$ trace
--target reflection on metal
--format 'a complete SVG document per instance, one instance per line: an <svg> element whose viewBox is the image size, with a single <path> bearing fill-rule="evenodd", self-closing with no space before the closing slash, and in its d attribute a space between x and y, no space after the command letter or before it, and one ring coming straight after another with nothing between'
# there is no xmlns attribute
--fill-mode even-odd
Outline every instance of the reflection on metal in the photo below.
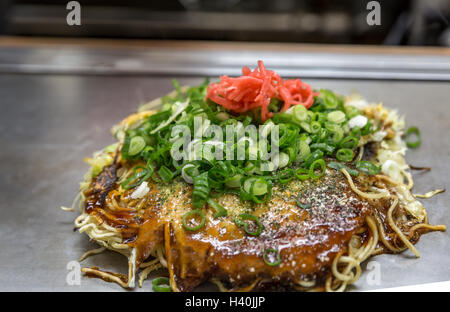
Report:
<svg viewBox="0 0 450 312"><path fill-rule="evenodd" d="M450 55L398 54L341 53L321 52L306 52L278 49L271 50L239 49L185 49L181 46L174 48L161 47L157 48L121 49L66 46L37 46L32 48L26 47L3 47L0 51L0 72L5 73L60 74L153 75L157 74L172 75L201 76L238 75L243 65L256 65L256 59L262 59L268 68L274 69L285 77L326 78L369 79L432 80L450 80Z"/></svg>

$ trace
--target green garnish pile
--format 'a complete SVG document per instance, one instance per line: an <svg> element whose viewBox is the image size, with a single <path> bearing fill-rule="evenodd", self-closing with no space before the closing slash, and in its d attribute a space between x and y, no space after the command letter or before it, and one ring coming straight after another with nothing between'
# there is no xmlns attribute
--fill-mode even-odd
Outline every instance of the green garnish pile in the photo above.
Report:
<svg viewBox="0 0 450 312"><path fill-rule="evenodd" d="M279 168L274 171L260 171L260 165L265 162L270 166L270 160L262 160L258 154L257 160L217 160L207 155L199 160L184 159L177 161L170 155L174 140L171 136L173 127L180 125L187 126L191 131L191 136L194 137L194 117L201 117L211 125L222 127L224 139L226 125L245 126L252 124L259 125L258 111L235 116L226 111L223 107L205 99L208 80L199 86L190 88L183 92L175 80L176 96L162 98L162 108L156 113L148 117L136 128L126 130L124 142L121 152L122 158L128 161L144 161L147 165L135 167L133 173L121 186L125 189L130 189L149 179L162 183L169 183L180 175L187 182L193 184L192 205L198 210L206 204L216 210L215 217L227 216L227 210L213 199L224 193L234 193L239 195L241 200L259 203L267 202L271 196L272 184L277 183L285 184L294 179L317 179L325 174L326 166L338 170L345 167L349 173L356 176L361 172L371 175L379 172L380 168L368 161L355 161L360 138L375 132L377 128L373 120L368 120L364 127L350 127L348 121L354 117L363 114L353 106L344 106L343 98L328 90L319 90L319 95L315 97L313 106L309 110L300 105L294 106L288 112L278 112L283 103L276 99L271 102L269 109L276 114L264 123L269 129L275 125L279 125L279 139L277 143L279 151ZM246 155L259 152L246 146ZM201 140L200 145L214 138L206 136ZM256 232L247 229L250 234L261 232L257 226ZM196 217L205 218L201 213L194 213ZM186 224L185 229L198 230Z"/></svg>

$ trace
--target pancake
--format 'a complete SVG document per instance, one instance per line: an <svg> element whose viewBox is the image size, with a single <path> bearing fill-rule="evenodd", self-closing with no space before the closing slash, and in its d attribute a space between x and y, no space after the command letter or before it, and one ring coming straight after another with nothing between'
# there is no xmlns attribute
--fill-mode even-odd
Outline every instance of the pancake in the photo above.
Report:
<svg viewBox="0 0 450 312"><path fill-rule="evenodd" d="M197 88L178 88L176 92L143 106L138 113L129 116L111 130L118 142L94 154L87 160L91 165L78 194L80 215L75 219L75 227L102 247L85 253L80 260L109 248L128 257L128 275L104 271L96 267L81 269L86 275L117 283L126 289L135 287L137 275L140 287L151 271L164 269L167 273L171 291L191 291L204 282L212 281L223 291L272 291L289 290L342 291L361 277L361 263L372 256L384 253L398 253L409 249L418 257L420 252L413 246L425 232L446 229L443 225L433 226L428 223L426 210L411 191L414 183L405 160L404 121L397 113L378 104L369 104L355 94L342 99L325 90L320 93L309 93L307 101L299 102L300 95L287 94L306 84L291 80L282 91L284 102L276 102L280 109L288 109L290 105L304 105L316 112L301 111L300 120L309 120L307 125L292 118L292 110L272 112L269 103L255 102L256 111L243 116L231 115L204 99L205 86ZM309 155L320 155L308 163L298 146L280 144L285 157L292 158L272 173L259 172L245 162L223 163L221 174L227 177L217 183L217 170L213 173L216 159L195 163L190 161L178 166L166 147L176 142L169 137L171 124L188 124L187 114L206 116L222 126L230 120L239 125L244 117L260 124L263 117L264 126L291 123L283 129L291 136L297 136L296 143L306 144ZM320 110L321 93L343 102L333 109ZM350 130L362 120L366 126L369 120L378 126L355 137ZM317 115L331 132L321 137L311 129ZM201 172L185 174L186 165L197 169L206 166L206 191L200 183ZM235 101L236 89L232 89L234 95L223 104L241 112L245 109ZM243 71L253 78L241 81L245 84L249 81L254 85L260 73L271 72L265 70L260 72ZM213 84L215 98L220 101L220 85ZM271 93L284 81L278 77L272 89L266 86ZM264 181L257 194L254 192L257 179ZM228 77L223 84L227 87L235 81ZM214 108L221 120L209 116ZM338 143L334 145L332 135L341 136ZM233 177L243 175L239 179L228 185ZM440 192L435 191L421 197L429 197ZM248 193L247 179L253 181ZM130 141L136 136L132 152ZM162 110L154 111L155 106L162 106ZM350 139L343 137L345 131Z"/></svg>

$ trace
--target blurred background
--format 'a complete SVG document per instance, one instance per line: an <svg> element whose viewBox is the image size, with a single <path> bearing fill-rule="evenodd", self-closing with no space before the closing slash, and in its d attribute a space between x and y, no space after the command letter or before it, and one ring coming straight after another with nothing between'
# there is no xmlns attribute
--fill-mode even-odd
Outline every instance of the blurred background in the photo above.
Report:
<svg viewBox="0 0 450 312"><path fill-rule="evenodd" d="M381 25L369 26L366 21L368 1L330 0L179 0L152 1L148 0L92 0L78 1L82 8L82 27L69 27L65 21L67 13L66 5L69 1L57 0L0 0L0 35L25 36L33 36L94 37L147 39L243 41L289 42L343 44L400 45L431 46L450 46L450 0L379 0L381 7Z"/></svg>

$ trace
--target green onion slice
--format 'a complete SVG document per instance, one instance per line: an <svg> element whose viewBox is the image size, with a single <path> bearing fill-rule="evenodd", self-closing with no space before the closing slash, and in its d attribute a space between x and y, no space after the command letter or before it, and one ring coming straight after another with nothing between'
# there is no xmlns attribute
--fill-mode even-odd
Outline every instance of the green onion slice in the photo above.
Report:
<svg viewBox="0 0 450 312"><path fill-rule="evenodd" d="M182 224L185 229L189 231L196 231L200 229L205 226L206 221L206 217L205 213L201 210L199 209L195 209L197 210L192 210L183 215L182 220ZM190 219L194 219L197 217L201 218L199 223L195 226L191 226L188 224L189 220Z"/></svg>
<svg viewBox="0 0 450 312"><path fill-rule="evenodd" d="M300 196L303 193L299 193L299 194L296 198L296 202L299 207L306 210L310 208L311 208L311 204L306 204L302 203Z"/></svg>
<svg viewBox="0 0 450 312"><path fill-rule="evenodd" d="M210 197L207 201L208 204L215 209L216 213L214 215L215 218L218 218L223 216L227 216L228 214L227 210L222 206L216 202L211 198Z"/></svg>
<svg viewBox="0 0 450 312"><path fill-rule="evenodd" d="M242 176L241 174L237 174L228 179L225 183L227 187L234 188L240 187L241 183Z"/></svg>
<svg viewBox="0 0 450 312"><path fill-rule="evenodd" d="M314 150L306 159L304 165L305 167L309 168L313 162L319 159L323 158L324 153L320 150Z"/></svg>
<svg viewBox="0 0 450 312"><path fill-rule="evenodd" d="M337 107L339 99L338 98L332 91L325 89L321 89L319 94L319 98L323 99L323 101L325 108L329 109L333 109Z"/></svg>
<svg viewBox="0 0 450 312"><path fill-rule="evenodd" d="M198 175L199 174L197 166L191 163L188 163L183 166L181 170L181 174L184 180L188 183L193 184L193 177Z"/></svg>
<svg viewBox="0 0 450 312"><path fill-rule="evenodd" d="M263 226L259 218L253 215L243 213L245 214L240 214L237 218L236 216L234 220L236 224L237 225L244 228L244 230L248 235L255 236L259 236L263 230ZM246 222L247 220L252 221L255 225L256 223L256 230L252 231L249 227L250 222Z"/></svg>
<svg viewBox="0 0 450 312"><path fill-rule="evenodd" d="M173 178L173 173L170 169L163 165L162 165L158 171L158 174L163 181L167 183L169 183Z"/></svg>
<svg viewBox="0 0 450 312"><path fill-rule="evenodd" d="M268 190L268 186L266 181L264 179L256 178L248 178L244 183L244 189L247 193L258 196L266 194Z"/></svg>
<svg viewBox="0 0 450 312"><path fill-rule="evenodd" d="M379 173L381 169L380 168L380 167L368 161L359 161L355 163L357 169L364 173L368 174L369 175L374 175Z"/></svg>
<svg viewBox="0 0 450 312"><path fill-rule="evenodd" d="M332 123L327 123L326 122L325 127L328 131L328 137L330 141L336 145L343 139L344 135L344 131L339 125Z"/></svg>
<svg viewBox="0 0 450 312"><path fill-rule="evenodd" d="M361 129L361 135L367 135L371 133L372 131L373 133L373 125L371 121L368 121L365 126Z"/></svg>
<svg viewBox="0 0 450 312"><path fill-rule="evenodd" d="M326 144L327 143L314 143L309 147L312 149L318 149L324 151L328 154L332 154L335 148L334 146Z"/></svg>
<svg viewBox="0 0 450 312"><path fill-rule="evenodd" d="M270 266L276 266L280 264L281 262L281 257L280 252L276 249L272 248L268 248L263 250L263 259L266 264ZM270 262L268 258L274 254L275 260L271 261Z"/></svg>
<svg viewBox="0 0 450 312"><path fill-rule="evenodd" d="M295 159L296 162L302 162L307 158L311 151L310 152L310 148L308 144L305 140L301 140L299 144L299 150L297 155Z"/></svg>
<svg viewBox="0 0 450 312"><path fill-rule="evenodd" d="M359 174L360 173L356 170L350 168L343 164L336 162L329 162L327 166L338 171L341 171L342 168L346 169L347 172L351 175L357 177Z"/></svg>
<svg viewBox="0 0 450 312"><path fill-rule="evenodd" d="M328 113L327 117L328 121L338 124L343 123L345 120L345 114L341 111L340 111L336 110L338 111L333 111L329 113Z"/></svg>
<svg viewBox="0 0 450 312"><path fill-rule="evenodd" d="M302 180L306 180L310 178L309 169L302 168L298 168L295 172L295 175L297 179Z"/></svg>
<svg viewBox="0 0 450 312"><path fill-rule="evenodd" d="M156 292L172 292L172 290L170 286L170 282L169 278L165 277L161 277L153 279L152 283L153 289Z"/></svg>
<svg viewBox="0 0 450 312"><path fill-rule="evenodd" d="M353 136L347 136L339 142L339 147L344 148L353 149L357 147L358 145L359 139Z"/></svg>
<svg viewBox="0 0 450 312"><path fill-rule="evenodd" d="M306 108L302 105L295 105L293 109L293 114L295 119L300 122L305 121L307 120L308 116L308 112Z"/></svg>
<svg viewBox="0 0 450 312"><path fill-rule="evenodd" d="M356 116L361 114L360 110L353 106L349 105L345 107L345 113L347 114L347 118L350 119L351 119Z"/></svg>
<svg viewBox="0 0 450 312"><path fill-rule="evenodd" d="M351 136L357 138L358 140L361 136L361 129L359 127L355 127L351 129L350 134Z"/></svg>
<svg viewBox="0 0 450 312"><path fill-rule="evenodd" d="M140 136L136 136L132 138L131 137L130 144L128 150L128 155L131 156L137 155L139 153L143 150L146 144L144 139Z"/></svg>
<svg viewBox="0 0 450 312"><path fill-rule="evenodd" d="M273 160L276 160L278 163L278 167L281 168L282 168L288 165L290 160L289 155L283 152L281 152L276 156L275 157L277 158Z"/></svg>
<svg viewBox="0 0 450 312"><path fill-rule="evenodd" d="M420 130L416 127L409 127L405 133L406 143L409 148L416 148L420 145L421 141L421 135ZM408 141L407 139L413 134L417 136L417 140L415 141Z"/></svg>
<svg viewBox="0 0 450 312"><path fill-rule="evenodd" d="M194 184L194 186L192 194L192 203L195 208L199 208L203 207L210 193L210 187L208 179L208 172L205 172L193 178Z"/></svg>
<svg viewBox="0 0 450 312"><path fill-rule="evenodd" d="M278 179L280 183L285 184L289 182L294 178L295 174L294 170L290 168L287 168L281 172L278 176Z"/></svg>
<svg viewBox="0 0 450 312"><path fill-rule="evenodd" d="M322 159L318 159L312 163L309 169L309 176L312 178L317 179L324 175L325 173L326 168L325 161ZM317 175L315 171L317 166L321 167L320 168L320 170L318 174Z"/></svg>
<svg viewBox="0 0 450 312"><path fill-rule="evenodd" d="M125 189L129 189L135 187L139 185L150 177L152 173L152 171L142 166L137 166L133 168L132 175L122 183L122 187Z"/></svg>
<svg viewBox="0 0 450 312"><path fill-rule="evenodd" d="M336 153L336 158L341 161L348 162L352 161L352 160L354 156L353 150L352 150L348 148L340 148Z"/></svg>
<svg viewBox="0 0 450 312"><path fill-rule="evenodd" d="M263 177L248 177L241 185L241 200L247 200L251 199L256 203L260 203L265 202L271 197L272 189L272 185L271 181Z"/></svg>
<svg viewBox="0 0 450 312"><path fill-rule="evenodd" d="M321 128L321 124L320 123L316 121L312 121L310 125L311 133L315 134L321 132L319 131L323 128Z"/></svg>

